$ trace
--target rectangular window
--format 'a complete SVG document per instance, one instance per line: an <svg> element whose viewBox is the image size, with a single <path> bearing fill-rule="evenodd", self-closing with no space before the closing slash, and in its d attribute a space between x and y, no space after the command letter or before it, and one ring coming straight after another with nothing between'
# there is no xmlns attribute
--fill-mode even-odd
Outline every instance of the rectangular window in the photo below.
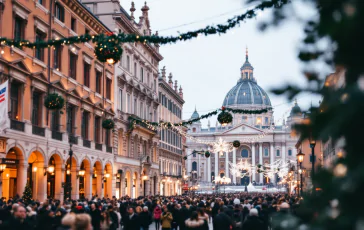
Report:
<svg viewBox="0 0 364 230"><path fill-rule="evenodd" d="M38 3L41 5L43 5L44 1L42 0L38 0Z"/></svg>
<svg viewBox="0 0 364 230"><path fill-rule="evenodd" d="M44 49L42 48L36 48L35 51L35 57L39 60L44 61ZM36 42L40 42L40 41L44 40L45 36L44 34L39 31L36 31Z"/></svg>
<svg viewBox="0 0 364 230"><path fill-rule="evenodd" d="M33 99L32 116L32 124L36 126L39 126L41 122L41 105L40 101L41 97L41 94L37 92L33 92Z"/></svg>
<svg viewBox="0 0 364 230"><path fill-rule="evenodd" d="M90 30L86 28L85 29L85 34L90 34Z"/></svg>
<svg viewBox="0 0 364 230"><path fill-rule="evenodd" d="M69 74L71 78L76 79L77 69L77 55L76 55L71 52L70 51L69 66Z"/></svg>
<svg viewBox="0 0 364 230"><path fill-rule="evenodd" d="M85 111L82 114L82 120L81 131L81 135L83 139L88 140L89 138L89 112Z"/></svg>
<svg viewBox="0 0 364 230"><path fill-rule="evenodd" d="M111 99L111 93L112 89L111 84L112 86L112 80L108 78L106 80L106 91L107 89L106 93L106 97L107 99Z"/></svg>
<svg viewBox="0 0 364 230"><path fill-rule="evenodd" d="M76 24L77 22L75 18L71 17L71 30L75 32L76 32Z"/></svg>
<svg viewBox="0 0 364 230"><path fill-rule="evenodd" d="M59 3L55 3L55 17L62 22L64 22L64 9Z"/></svg>
<svg viewBox="0 0 364 230"><path fill-rule="evenodd" d="M134 98L134 114L137 115L138 115L138 111L137 108L138 108L137 104L137 100L138 99Z"/></svg>
<svg viewBox="0 0 364 230"><path fill-rule="evenodd" d="M110 146L110 130L105 130L105 144L106 146Z"/></svg>
<svg viewBox="0 0 364 230"><path fill-rule="evenodd" d="M145 118L143 116L143 105L141 101L140 103L140 109L139 113L140 111L139 115L141 118Z"/></svg>
<svg viewBox="0 0 364 230"><path fill-rule="evenodd" d="M90 73L91 65L87 64L89 63L84 62L84 84L86 87L90 87Z"/></svg>
<svg viewBox="0 0 364 230"><path fill-rule="evenodd" d="M67 111L67 132L70 134L74 134L75 116L75 109L73 105L69 105Z"/></svg>
<svg viewBox="0 0 364 230"><path fill-rule="evenodd" d="M288 155L291 156L292 156L292 150L289 149L288 151Z"/></svg>
<svg viewBox="0 0 364 230"><path fill-rule="evenodd" d="M51 129L54 131L59 131L60 125L59 126L60 120L60 115L59 111L52 111L51 120Z"/></svg>
<svg viewBox="0 0 364 230"><path fill-rule="evenodd" d="M141 66L140 71L140 79L143 84L144 81L144 70Z"/></svg>
<svg viewBox="0 0 364 230"><path fill-rule="evenodd" d="M156 91L156 83L157 85L155 78L154 80L154 91Z"/></svg>
<svg viewBox="0 0 364 230"><path fill-rule="evenodd" d="M136 78L137 74L137 64L135 61L134 66L134 75Z"/></svg>
<svg viewBox="0 0 364 230"><path fill-rule="evenodd" d="M101 119L100 117L96 116L95 115L94 134L94 139L95 143L101 143L100 133Z"/></svg>
<svg viewBox="0 0 364 230"><path fill-rule="evenodd" d="M265 117L265 122L264 123L265 125L269 125L269 118L267 117Z"/></svg>
<svg viewBox="0 0 364 230"><path fill-rule="evenodd" d="M130 73L130 57L131 56L127 55L126 60L126 68Z"/></svg>
<svg viewBox="0 0 364 230"><path fill-rule="evenodd" d="M18 120L19 120L18 108L20 101L19 92L20 94L20 89L21 85L19 83L15 82L11 83L11 89L10 98L11 104L10 109L11 115L11 119Z"/></svg>
<svg viewBox="0 0 364 230"><path fill-rule="evenodd" d="M279 157L280 155L280 150L276 150L276 156Z"/></svg>
<svg viewBox="0 0 364 230"><path fill-rule="evenodd" d="M19 17L15 17L14 28L14 40L16 41L23 40L25 36L24 37L25 29L25 23L23 19Z"/></svg>
<svg viewBox="0 0 364 230"><path fill-rule="evenodd" d="M56 69L58 71L62 70L61 69L61 61L62 47L55 47L54 51L53 55L54 53L54 69Z"/></svg>
<svg viewBox="0 0 364 230"><path fill-rule="evenodd" d="M121 112L122 110L122 99L123 99L122 95L122 91L123 90L119 89L118 102L118 108Z"/></svg>
<svg viewBox="0 0 364 230"><path fill-rule="evenodd" d="M102 73L98 71L96 71L96 92L100 94L101 94L102 82Z"/></svg>
<svg viewBox="0 0 364 230"><path fill-rule="evenodd" d="M129 93L127 96L127 111L125 112L130 113L131 113L132 110L131 107L132 109L131 104L131 97Z"/></svg>

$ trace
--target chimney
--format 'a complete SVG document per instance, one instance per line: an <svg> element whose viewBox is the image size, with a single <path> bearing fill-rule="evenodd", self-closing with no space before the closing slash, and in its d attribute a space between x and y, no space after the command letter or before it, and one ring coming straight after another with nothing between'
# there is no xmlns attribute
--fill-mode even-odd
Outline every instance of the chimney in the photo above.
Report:
<svg viewBox="0 0 364 230"><path fill-rule="evenodd" d="M176 79L175 82L174 88L175 92L178 92L178 81Z"/></svg>
<svg viewBox="0 0 364 230"><path fill-rule="evenodd" d="M162 69L161 70L162 74L162 78L165 82L166 80L166 69L164 65Z"/></svg>
<svg viewBox="0 0 364 230"><path fill-rule="evenodd" d="M131 15L131 19L134 20L135 19L134 15L135 9L136 11L134 1L132 1L131 4L131 9L130 7Z"/></svg>
<svg viewBox="0 0 364 230"><path fill-rule="evenodd" d="M171 72L168 77L169 79L168 84L169 82L170 87L173 88L172 74Z"/></svg>

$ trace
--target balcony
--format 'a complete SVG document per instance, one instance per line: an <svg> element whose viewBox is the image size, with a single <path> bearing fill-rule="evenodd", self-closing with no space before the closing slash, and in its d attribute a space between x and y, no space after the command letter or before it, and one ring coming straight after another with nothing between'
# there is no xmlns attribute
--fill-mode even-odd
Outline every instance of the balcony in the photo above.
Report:
<svg viewBox="0 0 364 230"><path fill-rule="evenodd" d="M112 153L112 147L110 146L106 146L106 152L111 153Z"/></svg>
<svg viewBox="0 0 364 230"><path fill-rule="evenodd" d="M83 140L83 146L89 148L91 148L91 141L84 139Z"/></svg>
<svg viewBox="0 0 364 230"><path fill-rule="evenodd" d="M73 144L77 145L78 143L78 137L71 135L69 137L69 143L72 144Z"/></svg>
<svg viewBox="0 0 364 230"><path fill-rule="evenodd" d="M45 134L45 128L44 128L37 126L33 125L32 128L32 134L40 136L43 136L44 138Z"/></svg>
<svg viewBox="0 0 364 230"><path fill-rule="evenodd" d="M95 149L98 150L102 151L102 144L100 143L95 143Z"/></svg>
<svg viewBox="0 0 364 230"><path fill-rule="evenodd" d="M17 120L11 120L11 126L10 124L11 129L24 132L25 130L25 123Z"/></svg>
<svg viewBox="0 0 364 230"><path fill-rule="evenodd" d="M53 139L57 140L62 141L62 133L58 131L54 130L52 130L52 139Z"/></svg>

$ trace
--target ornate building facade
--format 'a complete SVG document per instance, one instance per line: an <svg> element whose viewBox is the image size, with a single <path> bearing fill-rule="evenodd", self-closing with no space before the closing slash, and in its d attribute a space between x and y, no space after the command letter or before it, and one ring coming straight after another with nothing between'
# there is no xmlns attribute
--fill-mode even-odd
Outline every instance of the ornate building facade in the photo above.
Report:
<svg viewBox="0 0 364 230"><path fill-rule="evenodd" d="M177 131L170 129L162 129L159 133L160 138L159 147L159 168L161 177L160 184L160 194L166 196L181 195L182 191L182 175L184 175L183 158L185 150L185 140ZM168 121L174 123L180 123L182 120L182 110L184 102L183 97L182 87L178 85L178 81L173 82L172 77L172 73L169 74L167 83L166 70L163 66L159 80L159 113L161 121Z"/></svg>
<svg viewBox="0 0 364 230"><path fill-rule="evenodd" d="M129 116L132 116L152 121L159 121L158 110L159 103L158 100L158 69L159 63L163 58L159 52L159 47L157 44L141 43L126 43L121 45L124 51L119 63L115 67L115 75L114 96L117 101L114 106L116 126L114 133L114 157L115 196L118 197L127 195L133 198L140 196L159 194L159 182L160 178L158 165L159 137L158 133L143 126L138 125L132 126L128 120ZM126 12L119 2L107 0L86 0L82 2L90 10L103 22L117 33L123 33L140 35L151 35L150 23L148 14L149 8L146 4L141 8L142 14L137 22L134 15L136 9L133 2L130 10L130 14Z"/></svg>
<svg viewBox="0 0 364 230"><path fill-rule="evenodd" d="M247 177L241 178L235 175L231 175L229 163L235 164L241 160L246 160L253 166L262 165L280 160L286 161L291 160L295 161L297 152L295 146L297 138L290 128L292 124L300 120L302 115L302 114L297 102L290 112L286 122L282 121L283 125L278 126L274 124L273 109L263 114L233 114L233 122L224 128L216 122L216 126L212 127L209 120L207 128L203 128L200 122L192 124L189 128L188 134L195 138L211 142L216 142L221 138L228 143L237 140L242 143L239 148L235 148L230 152L224 152L222 155L218 153L212 153L209 158L199 154L192 154L186 161L187 175L197 174L197 182L213 182L217 176L230 178L233 184L241 185L248 184L251 180L257 184L276 183L280 178L276 177L271 180L264 177L262 173L252 173L251 178ZM222 106L237 109L253 109L273 108L267 93L257 84L257 79L254 75L254 68L250 63L248 57L248 52L246 52L246 61L240 69L240 77L237 83L227 94L223 101ZM210 146L187 139L187 155L189 155L195 150L208 150ZM196 109L191 118L195 118L200 117Z"/></svg>
<svg viewBox="0 0 364 230"><path fill-rule="evenodd" d="M85 197L90 199L94 195L110 198L114 192L113 164L114 158L112 153L113 135L111 131L102 128L102 120L114 117L114 67L100 62L94 56L94 43L80 43L80 44L42 49L33 49L22 47L10 47L5 44L1 44L0 65L1 82L9 80L8 101L10 127L2 131L1 138L0 160L6 163L6 170L1 174L0 197L8 198L17 195L22 196L26 184L30 185L34 199L42 201L48 197L61 200L70 196L74 199ZM77 0L43 1L14 1L0 1L0 36L15 39L44 40L60 38L88 33L95 34L110 32L110 30ZM50 92L57 93L65 98L66 105L62 113L46 109L44 105L45 96Z"/></svg>

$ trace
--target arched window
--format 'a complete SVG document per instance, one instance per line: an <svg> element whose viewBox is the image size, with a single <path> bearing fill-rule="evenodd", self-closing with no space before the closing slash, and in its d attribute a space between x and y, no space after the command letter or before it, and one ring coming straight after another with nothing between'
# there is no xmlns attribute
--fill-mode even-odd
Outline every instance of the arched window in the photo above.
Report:
<svg viewBox="0 0 364 230"><path fill-rule="evenodd" d="M195 162L192 162L192 171L197 171L197 162L193 161Z"/></svg>
<svg viewBox="0 0 364 230"><path fill-rule="evenodd" d="M279 157L280 155L280 150L278 148L276 151L276 156Z"/></svg>
<svg viewBox="0 0 364 230"><path fill-rule="evenodd" d="M249 154L248 155L248 150L247 149L243 149L241 153L241 156L244 158L248 158Z"/></svg>
<svg viewBox="0 0 364 230"><path fill-rule="evenodd" d="M193 128L192 131L195 132L196 132L196 128Z"/></svg>
<svg viewBox="0 0 364 230"><path fill-rule="evenodd" d="M292 156L292 150L290 148L288 151L288 156Z"/></svg>
<svg viewBox="0 0 364 230"><path fill-rule="evenodd" d="M269 156L269 153L268 148L264 148L264 156L267 157Z"/></svg>

